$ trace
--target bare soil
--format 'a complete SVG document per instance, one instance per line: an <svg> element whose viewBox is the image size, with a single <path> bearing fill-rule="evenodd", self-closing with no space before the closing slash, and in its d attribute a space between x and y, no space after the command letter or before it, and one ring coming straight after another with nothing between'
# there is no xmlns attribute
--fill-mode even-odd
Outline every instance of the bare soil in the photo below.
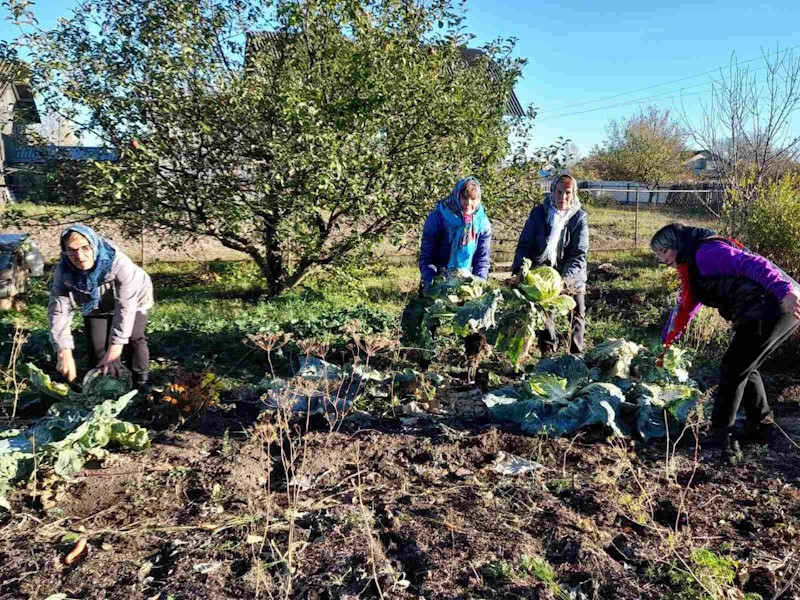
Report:
<svg viewBox="0 0 800 600"><path fill-rule="evenodd" d="M526 556L544 558L553 568L561 589L586 598L699 598L703 595L681 595L671 575L685 567L693 549L705 547L738 561L733 587L771 599L800 542L800 451L781 435L764 444L746 445L744 462L735 466L720 464L720 449L704 442L696 461L693 435L686 435L669 462L664 441L643 445L586 435L573 439L531 438L500 430L480 416L460 418L352 415L333 431L324 420L294 423L291 443L282 438L278 420L258 410L258 399L241 394L182 430L160 430L150 451L119 454L61 486L57 497L45 503L29 486L13 499L24 508L0 521L0 599L47 598L54 594L83 599L286 597L297 598L552 598L560 589L521 568L498 575L497 564L520 565ZM545 469L522 475L501 475L492 467L503 452L541 463ZM800 440L800 404L792 400L775 405L779 424L790 437ZM68 531L88 537L89 552L67 568L62 561L75 542L61 540ZM476 394L451 389L442 404L473 401ZM799 598L797 586L782 597Z"/></svg>
<svg viewBox="0 0 800 600"><path fill-rule="evenodd" d="M202 237L195 241L183 244L178 248L171 248L163 244L165 240L161 234L144 232L145 262L152 262L156 260L164 262L223 260L242 260L248 256L225 247L217 240L209 237ZM20 232L29 234L39 247L46 261L53 262L60 257L59 239L60 234L66 226L31 226ZM97 227L97 231L102 235L115 241L128 256L138 263L142 261L142 238L130 239L122 235L118 224L106 223ZM14 233L19 231L6 229L1 233Z"/></svg>

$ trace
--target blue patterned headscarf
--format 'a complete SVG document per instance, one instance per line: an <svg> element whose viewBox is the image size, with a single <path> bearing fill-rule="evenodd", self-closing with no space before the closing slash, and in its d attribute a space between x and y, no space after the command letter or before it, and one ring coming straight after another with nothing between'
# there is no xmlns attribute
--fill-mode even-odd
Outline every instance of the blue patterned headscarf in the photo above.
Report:
<svg viewBox="0 0 800 600"><path fill-rule="evenodd" d="M438 208L448 228L450 247L450 254L447 269L464 269L471 270L473 257L477 247L477 240L479 235L488 228L489 222L482 204L479 205L477 209L472 215L465 217L462 212L460 195L463 187L470 180L476 181L480 190L480 184L475 177L471 176L458 181L450 194L438 203Z"/></svg>
<svg viewBox="0 0 800 600"><path fill-rule="evenodd" d="M62 254L61 261L62 274L65 282L72 288L90 295L92 300L81 306L82 315L87 315L97 308L100 302L100 295L99 286L110 271L115 255L115 250L106 240L101 237L89 226L78 224L65 229L60 236L60 245ZM71 233L77 233L87 239L94 253L94 263L91 269L84 271L74 266L65 252L65 245Z"/></svg>

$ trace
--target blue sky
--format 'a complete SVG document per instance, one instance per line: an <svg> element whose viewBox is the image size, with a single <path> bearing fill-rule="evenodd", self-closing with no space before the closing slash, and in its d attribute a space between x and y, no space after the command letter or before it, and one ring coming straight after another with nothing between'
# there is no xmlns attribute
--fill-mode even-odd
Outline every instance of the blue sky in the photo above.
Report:
<svg viewBox="0 0 800 600"><path fill-rule="evenodd" d="M662 107L681 107L680 90L684 88L683 104L690 117L696 117L700 101L707 98L709 75L698 77L632 94L626 92L673 81L713 70L729 63L734 51L740 61L760 57L763 49L768 52L800 45L800 3L795 0L777 0L767 4L741 0L712 2L610 0L606 2L588 2L573 0L535 2L475 0L468 7L467 20L479 43L501 36L518 38L515 54L530 60L515 91L523 104L532 103L540 109L536 133L538 140L547 144L559 136L572 139L584 154L604 139L607 120L637 113L638 103L608 108L613 105L661 94L653 103ZM559 110L563 107L591 101L591 104ZM755 69L764 64L759 61L748 64ZM625 93L605 102L600 99Z"/></svg>
<svg viewBox="0 0 800 600"><path fill-rule="evenodd" d="M800 3L795 0L775 0L766 7L750 0L677 2L614 0L603 2L586 2L575 0L525 2L521 0L470 0L467 6L467 29L475 35L475 46L499 37L517 37L516 55L530 60L516 89L523 106L532 103L540 109L535 132L537 142L545 146L560 136L575 141L583 155L604 139L607 120L637 113L640 101L680 110L681 102L690 116L696 117L700 102L708 97L709 75L693 77L728 64L734 51L741 62L759 57L761 53L800 46ZM34 8L42 26L52 25L59 16L65 16L73 0L39 0ZM0 23L0 39L12 39L17 32L6 22ZM764 63L752 61L754 70ZM658 87L629 94L652 85Z"/></svg>

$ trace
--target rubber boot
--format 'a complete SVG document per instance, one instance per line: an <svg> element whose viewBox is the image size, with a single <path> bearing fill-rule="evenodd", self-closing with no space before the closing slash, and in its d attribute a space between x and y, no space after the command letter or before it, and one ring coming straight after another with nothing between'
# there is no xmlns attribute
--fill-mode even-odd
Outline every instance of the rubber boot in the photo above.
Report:
<svg viewBox="0 0 800 600"><path fill-rule="evenodd" d="M772 441L776 436L777 429L773 415L771 412L758 422L747 420L745 424L743 433L740 437L741 441L758 444L766 444Z"/></svg>
<svg viewBox="0 0 800 600"><path fill-rule="evenodd" d="M132 374L132 380L134 387L138 392L139 396L146 397L152 393L152 387L149 382L150 378L150 371L132 372Z"/></svg>
<svg viewBox="0 0 800 600"><path fill-rule="evenodd" d="M732 427L717 432L722 447L721 460L723 463L733 465L740 463L743 457L739 442L735 435L735 429Z"/></svg>

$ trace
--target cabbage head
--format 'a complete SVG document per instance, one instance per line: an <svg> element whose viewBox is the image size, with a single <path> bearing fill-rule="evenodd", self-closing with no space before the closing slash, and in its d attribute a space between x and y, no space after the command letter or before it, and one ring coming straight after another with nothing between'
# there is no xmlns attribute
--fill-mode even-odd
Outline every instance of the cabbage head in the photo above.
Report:
<svg viewBox="0 0 800 600"><path fill-rule="evenodd" d="M561 295L563 291L563 282L561 276L556 270L549 266L541 266L526 271L523 266L520 288L530 301L541 303L551 301Z"/></svg>

